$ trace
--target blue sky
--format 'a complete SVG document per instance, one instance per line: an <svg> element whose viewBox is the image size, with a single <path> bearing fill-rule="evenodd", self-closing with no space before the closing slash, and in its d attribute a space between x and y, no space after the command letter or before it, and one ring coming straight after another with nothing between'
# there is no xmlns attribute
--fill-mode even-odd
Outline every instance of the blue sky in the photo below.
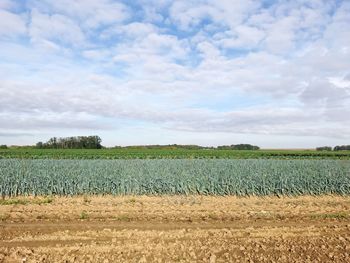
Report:
<svg viewBox="0 0 350 263"><path fill-rule="evenodd" d="M100 0L0 0L0 144L33 144L39 140L45 141L53 136L100 135L106 146L140 144L189 144L212 145L251 143L267 148L304 148L325 145L350 144L350 39L350 1L299 0L295 1L240 1L224 0L190 1L146 0L124 1Z"/></svg>

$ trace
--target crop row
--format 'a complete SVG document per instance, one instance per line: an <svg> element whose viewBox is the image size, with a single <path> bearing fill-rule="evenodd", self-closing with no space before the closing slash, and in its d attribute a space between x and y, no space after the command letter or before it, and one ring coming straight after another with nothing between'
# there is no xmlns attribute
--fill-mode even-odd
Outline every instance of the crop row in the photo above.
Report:
<svg viewBox="0 0 350 263"><path fill-rule="evenodd" d="M0 149L0 158L44 159L250 159L248 158L254 159L258 158L267 159L350 159L350 151L341 151L335 152L304 150L259 150L255 151L243 150L228 150L206 149L191 150L185 149L176 149L172 150L162 149L44 149L20 148L18 149Z"/></svg>
<svg viewBox="0 0 350 263"><path fill-rule="evenodd" d="M254 159L246 160L242 159L234 160L221 159L211 160L188 159L180 160L161 159L157 160L58 160L0 159L0 192L2 196L34 195L74 195L89 194L138 195L149 194L153 195L166 194L241 195L289 195L350 194L350 161L341 160L274 160Z"/></svg>

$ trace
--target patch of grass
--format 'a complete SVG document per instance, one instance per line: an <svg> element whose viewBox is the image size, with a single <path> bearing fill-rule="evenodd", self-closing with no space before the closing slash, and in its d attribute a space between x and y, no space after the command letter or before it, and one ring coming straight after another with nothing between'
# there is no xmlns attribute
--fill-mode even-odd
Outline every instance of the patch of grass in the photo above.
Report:
<svg viewBox="0 0 350 263"><path fill-rule="evenodd" d="M286 216L282 214L275 214L275 219L281 220L285 220L286 218Z"/></svg>
<svg viewBox="0 0 350 263"><path fill-rule="evenodd" d="M29 203L30 203L30 201L25 199L19 199L13 198L15 199L8 199L0 200L0 205L25 205Z"/></svg>
<svg viewBox="0 0 350 263"><path fill-rule="evenodd" d="M88 199L90 198L86 195L84 195L83 200L84 203L86 204L91 203L91 199Z"/></svg>
<svg viewBox="0 0 350 263"><path fill-rule="evenodd" d="M116 217L116 220L120 221L124 221L127 222L131 221L131 218L127 215L120 215Z"/></svg>
<svg viewBox="0 0 350 263"><path fill-rule="evenodd" d="M137 199L133 197L133 198L128 199L124 201L124 203L134 205L138 204L143 205L143 202L141 200L137 200Z"/></svg>
<svg viewBox="0 0 350 263"><path fill-rule="evenodd" d="M0 214L0 221L5 221L10 218L9 214Z"/></svg>
<svg viewBox="0 0 350 263"><path fill-rule="evenodd" d="M80 219L84 219L82 220L87 219L89 218L89 217L88 213L84 210L85 211L82 211L80 215Z"/></svg>
<svg viewBox="0 0 350 263"><path fill-rule="evenodd" d="M124 202L129 203L133 204L137 202L135 198L131 198L129 199Z"/></svg>
<svg viewBox="0 0 350 263"><path fill-rule="evenodd" d="M54 201L53 197L46 197L42 199L34 199L32 203L35 204L40 204L38 205L45 204L49 204L53 202Z"/></svg>
<svg viewBox="0 0 350 263"><path fill-rule="evenodd" d="M314 219L349 219L350 217L350 215L344 212L340 212L336 213L332 213L318 214L311 215L311 218Z"/></svg>
<svg viewBox="0 0 350 263"><path fill-rule="evenodd" d="M0 200L0 205L19 205L36 204L40 204L38 205L44 204L48 204L53 202L53 197L46 197L44 198L36 199L27 198L29 199L19 198L13 198Z"/></svg>

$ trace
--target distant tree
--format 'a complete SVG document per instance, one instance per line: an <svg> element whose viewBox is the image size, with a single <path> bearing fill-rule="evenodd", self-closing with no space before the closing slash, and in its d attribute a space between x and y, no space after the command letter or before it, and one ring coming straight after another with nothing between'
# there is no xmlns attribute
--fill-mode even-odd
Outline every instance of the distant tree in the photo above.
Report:
<svg viewBox="0 0 350 263"><path fill-rule="evenodd" d="M39 142L37 143L36 144L36 148L40 149L44 148L44 146L43 142Z"/></svg>
<svg viewBox="0 0 350 263"><path fill-rule="evenodd" d="M56 137L52 137L54 138L50 138L48 142L45 143L45 147L46 146L45 148L55 148L54 149L58 148L57 139Z"/></svg>
<svg viewBox="0 0 350 263"><path fill-rule="evenodd" d="M0 149L7 149L8 148L7 145L0 145Z"/></svg>
<svg viewBox="0 0 350 263"><path fill-rule="evenodd" d="M172 144L170 145L139 145L120 147L122 146L116 146L113 148L117 148L136 149L162 149L167 150L184 149L189 150L206 149L210 147L206 147L195 145L184 145Z"/></svg>
<svg viewBox="0 0 350 263"><path fill-rule="evenodd" d="M218 146L217 149L222 150L257 150L261 149L257 146L256 146L249 144L239 144L235 145L228 145Z"/></svg>
<svg viewBox="0 0 350 263"><path fill-rule="evenodd" d="M49 139L46 143L39 142L36 144L36 148L63 149L101 149L102 147L101 143L102 141L100 137L95 135L93 136L86 136L68 137L58 138L54 137Z"/></svg>
<svg viewBox="0 0 350 263"><path fill-rule="evenodd" d="M109 148L113 149L122 149L124 147L120 146L117 145Z"/></svg>
<svg viewBox="0 0 350 263"><path fill-rule="evenodd" d="M332 151L332 147L328 146L323 146L321 147L317 147L316 150L319 151Z"/></svg>
<svg viewBox="0 0 350 263"><path fill-rule="evenodd" d="M88 136L86 139L86 148L89 149L101 149L102 147L101 143L102 141L100 137L98 136Z"/></svg>
<svg viewBox="0 0 350 263"><path fill-rule="evenodd" d="M343 145L339 146L335 146L333 150L336 151L350 150L350 145Z"/></svg>

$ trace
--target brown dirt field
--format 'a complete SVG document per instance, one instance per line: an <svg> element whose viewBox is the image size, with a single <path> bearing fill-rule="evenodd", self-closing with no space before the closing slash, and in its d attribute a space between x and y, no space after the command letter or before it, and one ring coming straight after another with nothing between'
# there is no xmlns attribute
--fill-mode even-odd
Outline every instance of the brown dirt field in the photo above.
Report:
<svg viewBox="0 0 350 263"><path fill-rule="evenodd" d="M350 262L350 197L329 196L313 197L289 197L279 198L275 197L257 198L190 196L165 196L161 197L133 196L120 197L104 196L86 196L82 197L27 198L0 200L0 262L212 262Z"/></svg>

